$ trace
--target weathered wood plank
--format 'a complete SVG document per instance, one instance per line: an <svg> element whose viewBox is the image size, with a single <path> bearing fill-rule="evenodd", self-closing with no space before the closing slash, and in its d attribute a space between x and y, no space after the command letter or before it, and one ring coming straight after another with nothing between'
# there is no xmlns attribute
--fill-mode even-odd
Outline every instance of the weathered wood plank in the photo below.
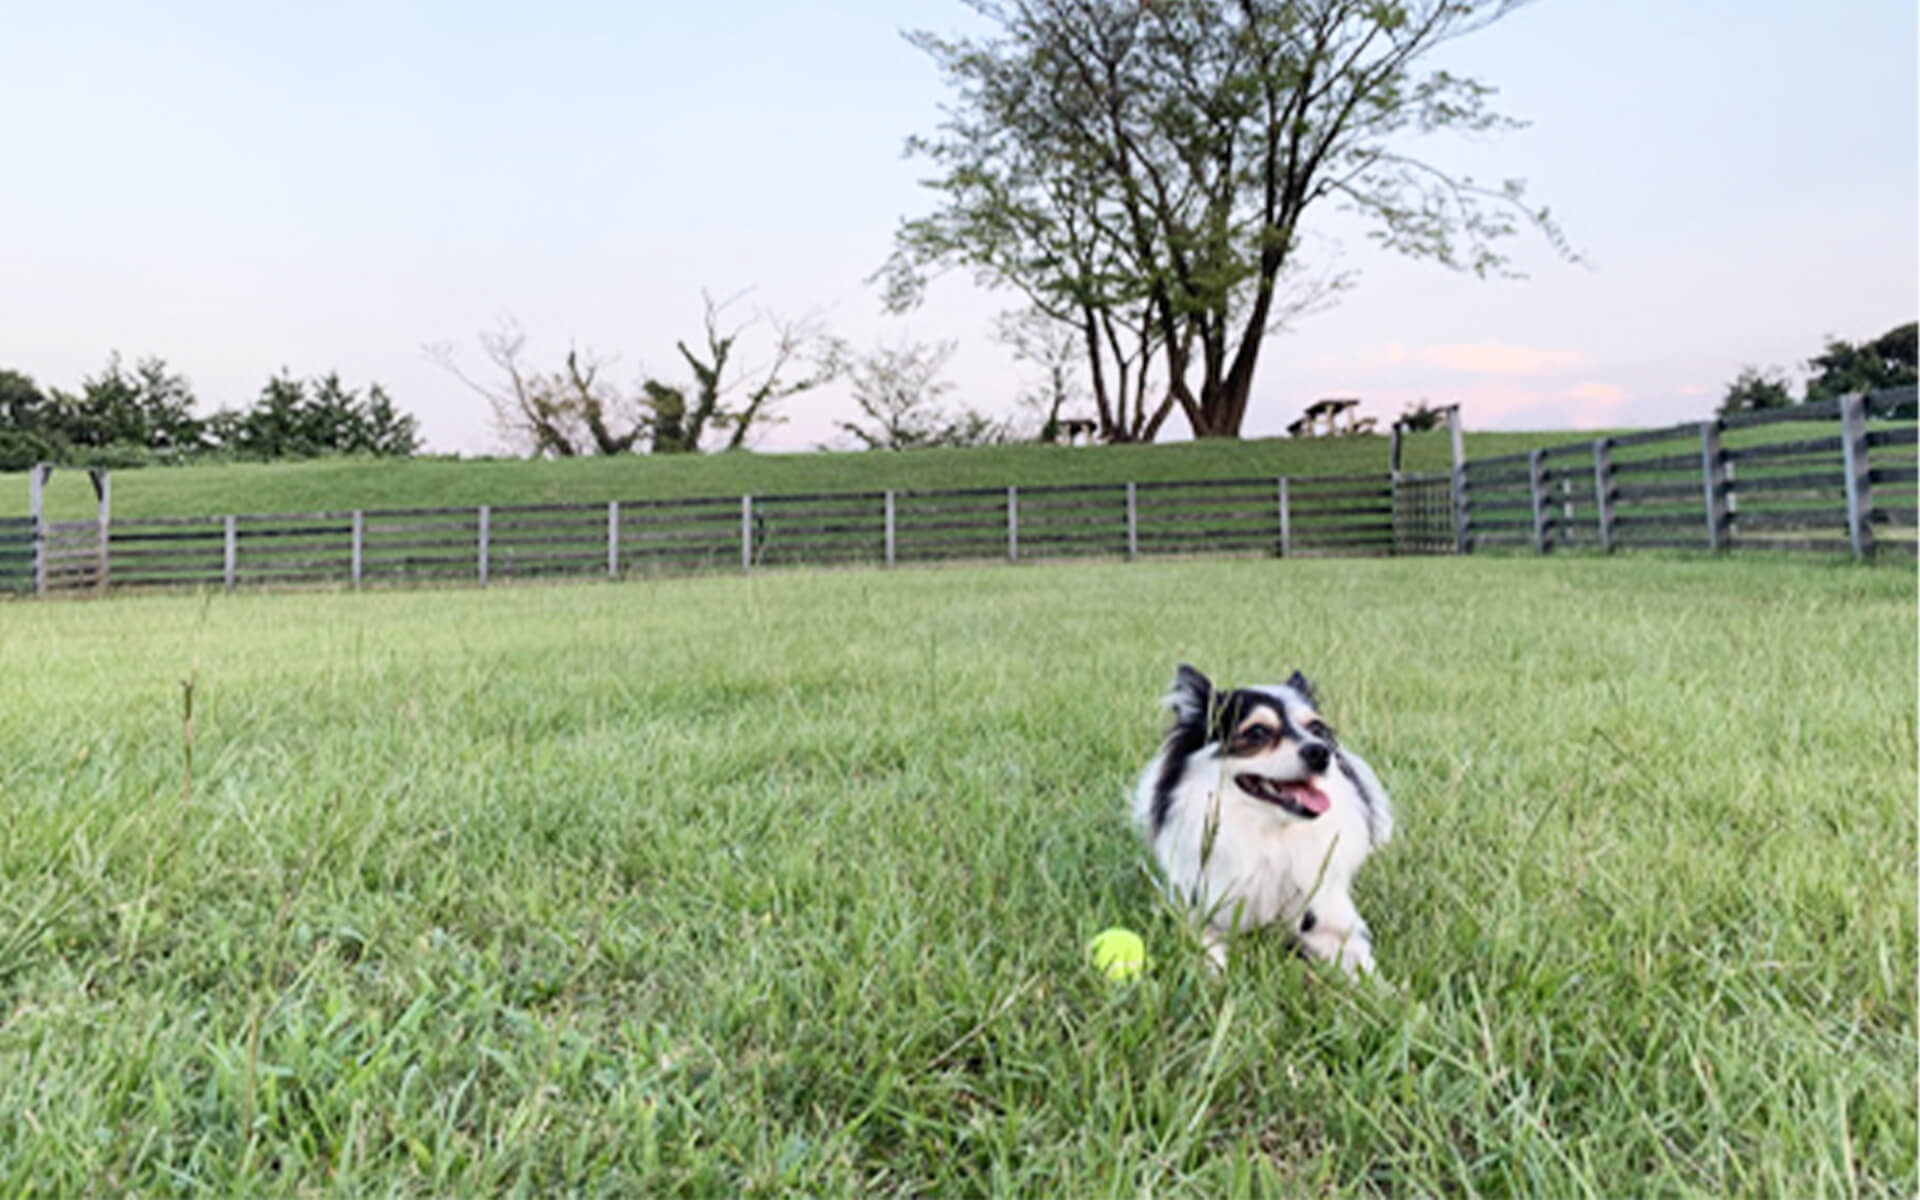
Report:
<svg viewBox="0 0 1920 1200"><path fill-rule="evenodd" d="M1796 404L1778 408L1726 415L1720 419L1724 429L1740 429L1787 423L1803 423L1834 420L1841 413L1838 402L1829 401L1815 404Z"/></svg>
<svg viewBox="0 0 1920 1200"><path fill-rule="evenodd" d="M1824 438L1799 440L1725 449L1724 454L1729 461L1740 463L1770 462L1776 460L1806 457L1819 458L1837 458L1841 452L1842 442L1838 436Z"/></svg>

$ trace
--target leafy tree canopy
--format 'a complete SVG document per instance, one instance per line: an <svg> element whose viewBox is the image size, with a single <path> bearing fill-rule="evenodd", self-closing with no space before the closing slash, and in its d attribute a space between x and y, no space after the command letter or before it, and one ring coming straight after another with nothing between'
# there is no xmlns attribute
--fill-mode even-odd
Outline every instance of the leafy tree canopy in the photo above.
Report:
<svg viewBox="0 0 1920 1200"><path fill-rule="evenodd" d="M59 430L68 442L78 447L134 446L172 454L192 453L204 447L205 424L191 412L196 401L185 377L169 370L163 360L151 356L141 359L129 373L116 351L100 374L84 379L78 397L55 390L53 396Z"/></svg>
<svg viewBox="0 0 1920 1200"><path fill-rule="evenodd" d="M1239 435L1263 342L1286 318L1345 285L1342 277L1310 274L1299 254L1309 211L1339 205L1370 221L1374 239L1391 249L1483 275L1508 271L1502 241L1529 224L1566 250L1546 210L1528 207L1519 180L1486 185L1410 155L1406 140L1438 130L1482 134L1516 127L1490 107L1489 85L1420 63L1436 46L1496 21L1518 5L1507 0L969 0L996 32L975 40L911 34L944 73L955 95L939 132L911 140L909 150L934 164L938 209L901 225L885 275L892 307L913 305L933 268L967 268L989 286L1010 288L1081 338L1103 435L1110 440L1149 440L1175 405L1198 437ZM1143 386L1158 364L1156 390Z"/></svg>
<svg viewBox="0 0 1920 1200"><path fill-rule="evenodd" d="M1829 336L1823 351L1808 360L1807 365L1812 374L1806 388L1806 402L1830 400L1849 393L1867 391L1915 382L1920 375L1916 370L1916 337L1920 324L1909 322L1891 329L1877 338L1856 345Z"/></svg>
<svg viewBox="0 0 1920 1200"><path fill-rule="evenodd" d="M1756 411L1787 406L1793 403L1789 382L1784 373L1777 368L1761 369L1747 365L1727 387L1719 411L1723 414Z"/></svg>
<svg viewBox="0 0 1920 1200"><path fill-rule="evenodd" d="M336 372L302 383L284 371L268 381L255 403L243 412L223 411L210 420L208 428L222 449L241 457L270 459L315 457L332 453L400 457L416 454L421 446L416 419L398 411L380 384L371 384L364 398L356 391L344 387Z"/></svg>

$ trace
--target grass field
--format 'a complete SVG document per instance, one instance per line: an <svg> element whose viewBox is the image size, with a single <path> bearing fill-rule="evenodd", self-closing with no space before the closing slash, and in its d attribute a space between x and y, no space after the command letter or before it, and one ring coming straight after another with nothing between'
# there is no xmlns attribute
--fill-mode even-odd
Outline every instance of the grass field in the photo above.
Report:
<svg viewBox="0 0 1920 1200"><path fill-rule="evenodd" d="M1653 558L1263 561L787 574L609 585L402 593L169 595L0 608L0 1194L705 1195L1914 1195L1915 1187L1916 580L1908 569ZM1242 683L1301 667L1320 680L1331 717L1395 792L1402 825L1357 888L1390 988L1353 987L1257 941L1216 981L1156 896L1124 817L1124 794L1160 731L1154 701L1179 659ZM1143 931L1154 961L1139 985L1111 986L1083 965L1085 939L1114 922Z"/></svg>
<svg viewBox="0 0 1920 1200"><path fill-rule="evenodd" d="M366 508L639 500L722 495L1174 480L1254 476L1384 473L1388 466L1388 439L1382 435L1323 439L1259 439L1093 447L1016 446L863 453L718 454L689 456L634 455L557 461L333 458L302 462L197 465L113 471L113 512L121 517L326 511ZM56 473L49 492L49 514L64 520L92 516L95 500L83 470ZM1563 432L1468 434L1469 455L1491 456L1594 436ZM1445 471L1451 463L1446 433L1409 434L1404 456L1405 469ZM28 487L24 473L0 474L0 516L26 514Z"/></svg>

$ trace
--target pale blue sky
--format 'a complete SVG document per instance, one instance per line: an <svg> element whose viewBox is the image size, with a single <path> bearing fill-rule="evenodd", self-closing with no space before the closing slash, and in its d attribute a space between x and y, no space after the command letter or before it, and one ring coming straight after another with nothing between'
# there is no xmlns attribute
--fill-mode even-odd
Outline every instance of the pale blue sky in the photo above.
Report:
<svg viewBox="0 0 1920 1200"><path fill-rule="evenodd" d="M989 328L1006 299L951 280L910 318L885 318L867 278L885 258L896 221L931 207L901 142L935 123L943 89L930 63L898 36L901 28L966 29L971 14L950 0L799 6L740 0L670 6L602 3L107 3L0 0L0 133L8 181L0 191L0 364L71 389L117 349L130 358L156 353L189 377L205 407L246 405L277 369L383 383L439 450L481 451L497 445L484 405L424 358L422 345L450 341L477 371L476 334L516 319L535 358L554 366L571 343L617 358L616 377L675 372L674 339L697 335L702 288L791 316L815 310L853 343L956 338L956 399L1003 410L1021 382ZM1911 0L1827 4L1544 0L1447 49L1445 63L1499 86L1501 108L1531 127L1483 142L1437 137L1421 153L1484 179L1521 175L1591 261L1569 266L1533 238L1515 247L1528 280L1485 282L1381 255L1330 212L1317 245L1360 274L1352 292L1267 346L1247 432L1276 433L1316 396L1351 393L1388 419L1417 398L1463 403L1471 428L1573 428L1702 417L1743 363L1795 368L1829 333L1860 340L1916 314L1916 16ZM765 449L809 448L850 408L839 389L789 406L790 423L759 440Z"/></svg>

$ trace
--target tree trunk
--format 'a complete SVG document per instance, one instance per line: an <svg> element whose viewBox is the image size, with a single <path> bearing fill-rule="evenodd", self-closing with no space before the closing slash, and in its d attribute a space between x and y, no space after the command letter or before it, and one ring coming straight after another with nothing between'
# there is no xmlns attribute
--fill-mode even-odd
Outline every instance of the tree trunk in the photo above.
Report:
<svg viewBox="0 0 1920 1200"><path fill-rule="evenodd" d="M1089 360L1091 378L1101 439L1109 442L1120 441L1121 425L1115 421L1112 408L1109 402L1100 341L1100 333L1095 312L1091 307L1082 307L1083 319L1082 333ZM1124 409L1125 398L1123 393L1121 403Z"/></svg>

